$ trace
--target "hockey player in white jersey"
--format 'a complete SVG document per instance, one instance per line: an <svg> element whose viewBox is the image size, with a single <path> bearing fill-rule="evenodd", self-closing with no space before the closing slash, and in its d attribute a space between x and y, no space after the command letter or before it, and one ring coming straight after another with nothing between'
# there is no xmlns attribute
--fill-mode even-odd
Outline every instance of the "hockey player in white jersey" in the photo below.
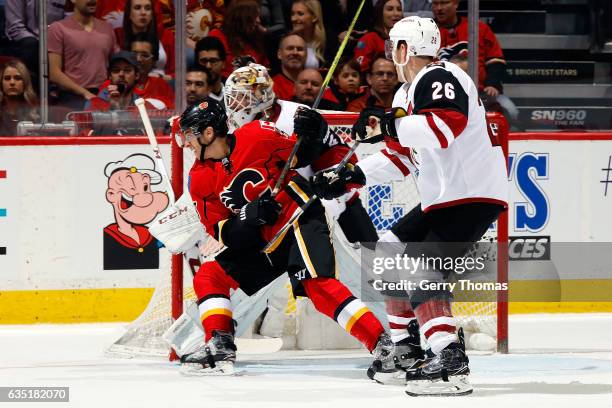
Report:
<svg viewBox="0 0 612 408"><path fill-rule="evenodd" d="M328 198L345 183L365 178L367 184L375 184L412 173L416 175L421 202L380 239L387 242L464 243L452 256L459 256L481 237L507 206L507 174L502 151L487 124L485 111L474 83L464 71L452 63L434 61L440 42L439 29L430 18L408 17L396 23L390 32L389 50L399 77L404 84L396 93L390 113L372 109L363 111L353 129L353 138L362 143L387 142L386 150L342 171L338 176L323 172L316 174L313 180L320 196ZM469 367L461 330L457 331L457 323L451 312L451 294L448 290L428 291L417 289L408 293L409 302L397 301L404 306L402 324L407 325L415 320L435 356L418 368L407 372L407 394L412 395L462 395L472 393L472 388L467 379ZM429 270L429 281L444 281L447 271ZM383 371L389 367L380 366Z"/></svg>

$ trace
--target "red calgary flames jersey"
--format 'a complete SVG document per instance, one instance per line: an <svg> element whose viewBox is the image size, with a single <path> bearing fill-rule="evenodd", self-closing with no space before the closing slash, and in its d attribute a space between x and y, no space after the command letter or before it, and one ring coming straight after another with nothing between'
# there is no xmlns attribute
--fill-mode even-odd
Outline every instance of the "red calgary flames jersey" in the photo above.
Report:
<svg viewBox="0 0 612 408"><path fill-rule="evenodd" d="M190 172L189 190L196 203L201 219L209 234L215 236L215 226L239 212L242 207L266 192L272 190L296 141L294 136L286 137L275 131L274 123L262 121L254 121L237 130L235 134L235 143L230 155L231 167L229 171L221 162L208 160L204 162L196 161ZM285 225L301 203L297 204L293 197L300 196L305 202L309 197L290 179L297 174L291 170L285 180L289 180L275 198L282 206L281 214L275 224L262 227L262 235L265 240L270 240L281 227Z"/></svg>

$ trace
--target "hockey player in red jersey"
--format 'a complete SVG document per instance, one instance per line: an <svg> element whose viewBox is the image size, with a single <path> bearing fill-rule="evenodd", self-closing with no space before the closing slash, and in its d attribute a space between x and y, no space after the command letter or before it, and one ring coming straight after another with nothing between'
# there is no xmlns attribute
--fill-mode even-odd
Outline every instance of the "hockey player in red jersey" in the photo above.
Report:
<svg viewBox="0 0 612 408"><path fill-rule="evenodd" d="M439 30L432 19L409 17L397 22L390 32L390 48L399 79L406 83L397 91L390 113L372 109L362 112L353 129L353 138L363 143L386 142L387 148L380 154L371 156L352 168L341 171L337 178L325 172L315 175L313 183L316 194L327 197L339 190L343 183L365 178L367 183L387 181L399 173L406 177L411 171L415 175L422 202L400 220L381 240L389 242L426 243L462 243L451 256L458 257L483 235L507 205L507 177L503 154L487 124L484 110L474 83L458 66L447 62L433 62L440 44ZM399 326L409 328L416 321L435 356L418 368L407 372L407 394L412 395L463 395L473 392L467 378L469 367L461 330L457 331L457 323L451 312L451 293L447 290L428 291L418 289L408 292L409 302L396 301ZM444 281L447 271L427 270L429 281ZM384 371L384 362L378 366Z"/></svg>
<svg viewBox="0 0 612 408"><path fill-rule="evenodd" d="M295 292L310 297L316 309L337 321L344 329L358 339L378 359L393 355L393 344L380 323L364 304L336 279L336 263L323 208L320 203L315 203L293 223L293 227L277 239L265 254L260 252L311 194L308 181L291 170L283 181L281 191L273 198L270 193L296 141L294 137L280 134L270 122L254 121L228 135L225 112L220 104L209 98L199 105L189 107L181 117L182 144L193 150L197 159L190 172L190 192L197 205L201 220L207 231L226 247L213 261L202 264L193 280L205 334L204 342L199 349L181 358L184 373L206 374L212 372L225 374L232 373L235 356L230 290L239 287L250 296L287 270ZM329 147L324 144L327 126L318 112L308 109L296 111L294 127L296 134L304 140L294 157L292 168L308 165L318 160Z"/></svg>

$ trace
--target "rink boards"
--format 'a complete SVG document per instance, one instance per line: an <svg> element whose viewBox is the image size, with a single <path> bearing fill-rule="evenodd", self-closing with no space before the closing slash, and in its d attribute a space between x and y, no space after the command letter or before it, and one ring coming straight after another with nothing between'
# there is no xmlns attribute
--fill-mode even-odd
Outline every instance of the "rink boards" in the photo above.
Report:
<svg viewBox="0 0 612 408"><path fill-rule="evenodd" d="M118 162L130 163L129 156L143 154L153 157L146 138L48 138L0 138L0 313L0 323L125 321L133 319L142 311L159 279L159 270L169 271L169 257L165 249L143 248L143 254L156 254L157 268L146 262L137 268L105 268L105 228L117 222L114 208L107 198L109 184L108 169ZM555 251L555 244L566 242L571 251L578 246L571 243L593 243L612 242L612 222L609 211L612 200L612 134L580 134L513 134L510 140L509 175L510 196L509 219L510 252L522 278L511 282L511 300L530 300L530 303L510 303L510 313L555 312L612 311L609 295L612 290L608 260L587 254L566 270L558 264L552 275L528 275L535 262L545 262L537 244L548 244ZM161 140L162 151L169 169L168 138ZM528 295L532 292L553 294L548 298L539 300ZM161 184L152 184L152 191L164 190ZM160 169L145 168L142 172L154 174ZM598 254L607 253L604 245L595 249ZM594 261L580 263L586 257Z"/></svg>

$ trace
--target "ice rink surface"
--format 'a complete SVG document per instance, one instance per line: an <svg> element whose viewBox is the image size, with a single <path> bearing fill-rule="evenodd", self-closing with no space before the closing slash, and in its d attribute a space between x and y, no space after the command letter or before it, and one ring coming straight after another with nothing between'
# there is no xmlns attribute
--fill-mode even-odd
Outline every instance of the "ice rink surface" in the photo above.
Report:
<svg viewBox="0 0 612 408"><path fill-rule="evenodd" d="M224 408L229 407L351 407L425 407L471 408L540 407L561 408L612 407L612 314L579 314L575 315L510 316L511 353L507 355L470 354L474 393L466 398L407 397L402 387L385 386L370 382L364 373L371 360L365 351L322 352L285 351L264 355L239 355L237 365L240 375L232 377L185 377L179 374L177 365L168 362L139 359L116 359L105 357L102 351L121 334L125 325L111 324L0 326L0 386L70 386L70 402L49 405L91 408L164 407L168 408L181 407ZM44 403L0 403L0 407L45 407Z"/></svg>

